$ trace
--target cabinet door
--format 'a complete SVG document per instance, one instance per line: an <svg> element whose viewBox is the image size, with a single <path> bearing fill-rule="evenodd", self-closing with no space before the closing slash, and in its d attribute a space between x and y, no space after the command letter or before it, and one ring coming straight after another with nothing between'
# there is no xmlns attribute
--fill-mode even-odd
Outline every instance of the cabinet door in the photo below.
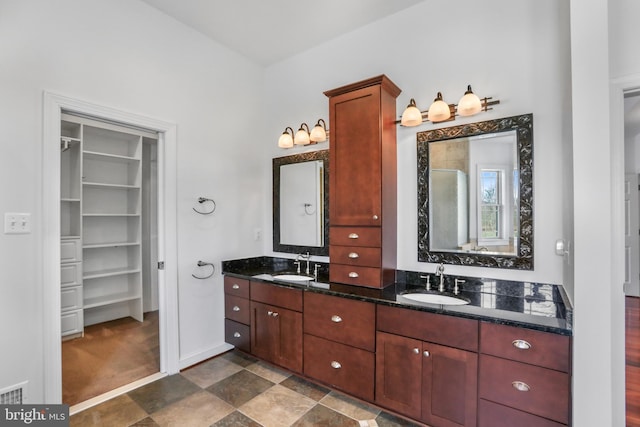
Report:
<svg viewBox="0 0 640 427"><path fill-rule="evenodd" d="M251 302L251 348L254 355L293 371L302 372L302 313L278 307L255 302Z"/></svg>
<svg viewBox="0 0 640 427"><path fill-rule="evenodd" d="M476 426L477 400L477 377L478 357L476 353L424 342L423 347L423 360L422 420L429 424L443 427Z"/></svg>
<svg viewBox="0 0 640 427"><path fill-rule="evenodd" d="M421 414L422 372L423 355L421 351L422 347L422 342L414 339L378 332L376 348L376 383L375 402L380 405L415 419L419 419Z"/></svg>
<svg viewBox="0 0 640 427"><path fill-rule="evenodd" d="M379 86L370 86L330 98L330 124L332 136L330 155L331 172L330 177L330 216L332 225L380 225L382 213L381 208L381 130L380 118L381 98Z"/></svg>

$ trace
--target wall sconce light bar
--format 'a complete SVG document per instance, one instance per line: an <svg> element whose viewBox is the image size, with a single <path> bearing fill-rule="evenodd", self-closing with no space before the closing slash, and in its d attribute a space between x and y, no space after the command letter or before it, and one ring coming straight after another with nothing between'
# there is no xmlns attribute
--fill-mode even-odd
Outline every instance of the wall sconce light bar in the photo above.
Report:
<svg viewBox="0 0 640 427"><path fill-rule="evenodd" d="M495 100L491 97L480 98L472 92L470 84L458 104L448 104L444 102L442 95L439 91L436 97L428 110L419 110L413 97L399 120L393 123L408 127L417 126L427 121L437 123L455 120L455 116L471 116L483 111L487 111L492 109L491 107L500 103L500 100ZM447 115L447 105L449 110Z"/></svg>
<svg viewBox="0 0 640 427"><path fill-rule="evenodd" d="M300 146L318 144L316 143L327 141L329 136L329 131L326 127L326 122L322 119L319 118L313 129L309 131L309 126L305 123L301 124L297 132L294 133L293 129L290 127L286 127L285 130L280 137L278 141L278 147L287 149L294 147L296 144Z"/></svg>

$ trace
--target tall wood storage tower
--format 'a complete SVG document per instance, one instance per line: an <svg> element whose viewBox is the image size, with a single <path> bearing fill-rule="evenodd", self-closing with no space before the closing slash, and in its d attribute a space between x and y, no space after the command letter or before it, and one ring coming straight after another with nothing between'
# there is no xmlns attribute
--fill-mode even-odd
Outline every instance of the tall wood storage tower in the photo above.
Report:
<svg viewBox="0 0 640 427"><path fill-rule="evenodd" d="M85 326L129 316L139 321L143 321L143 266L150 266L148 241L143 241L143 207L142 203L143 183L150 181L143 176L143 146L157 142L157 134L149 131L128 128L83 117L63 113L61 127L61 308L62 337L72 337L81 335Z"/></svg>
<svg viewBox="0 0 640 427"><path fill-rule="evenodd" d="M331 133L330 160L330 281L339 283L380 288L394 283L396 265L397 193L396 98L401 90L386 76L383 75L325 92L329 99L329 116Z"/></svg>

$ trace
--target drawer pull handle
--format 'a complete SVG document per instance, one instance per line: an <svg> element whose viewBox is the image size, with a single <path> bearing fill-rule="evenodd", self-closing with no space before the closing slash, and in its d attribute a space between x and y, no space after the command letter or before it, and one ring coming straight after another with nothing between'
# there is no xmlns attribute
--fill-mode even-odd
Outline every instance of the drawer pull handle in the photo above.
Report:
<svg viewBox="0 0 640 427"><path fill-rule="evenodd" d="M358 278L359 276L360 275L356 272L351 272L347 275L351 278Z"/></svg>
<svg viewBox="0 0 640 427"><path fill-rule="evenodd" d="M236 332L233 334L234 338L240 338L241 336L242 335L238 332Z"/></svg>
<svg viewBox="0 0 640 427"><path fill-rule="evenodd" d="M272 311L268 311L267 314L272 317L278 317L280 313Z"/></svg>
<svg viewBox="0 0 640 427"><path fill-rule="evenodd" d="M512 345L518 349L523 350L527 350L531 348L532 346L530 343L524 340L517 339L513 341L512 340Z"/></svg>
<svg viewBox="0 0 640 427"><path fill-rule="evenodd" d="M425 357L430 357L430 355L429 351L426 351L426 349L423 353Z"/></svg>
<svg viewBox="0 0 640 427"><path fill-rule="evenodd" d="M530 386L527 384L523 382L519 381L514 381L513 380L512 385L516 390L523 392L527 392L530 390Z"/></svg>
<svg viewBox="0 0 640 427"><path fill-rule="evenodd" d="M413 351L414 354L419 354L420 352L421 351L417 348L414 348Z"/></svg>
<svg viewBox="0 0 640 427"><path fill-rule="evenodd" d="M349 239L358 239L359 237L360 236L356 233L350 233L348 236Z"/></svg>
<svg viewBox="0 0 640 427"><path fill-rule="evenodd" d="M379 219L378 215L373 214L375 215L372 216L373 220L378 220Z"/></svg>
<svg viewBox="0 0 640 427"><path fill-rule="evenodd" d="M240 287L238 284L233 284L232 287L232 289L236 290L241 288Z"/></svg>
<svg viewBox="0 0 640 427"><path fill-rule="evenodd" d="M352 252L348 254L348 257L352 259L356 259L359 258L359 254L355 252Z"/></svg>
<svg viewBox="0 0 640 427"><path fill-rule="evenodd" d="M331 317L331 321L335 323L339 323L342 322L343 319L338 315L334 315Z"/></svg>
<svg viewBox="0 0 640 427"><path fill-rule="evenodd" d="M339 369L343 366L338 362L336 361L332 361L331 363L331 367L335 369Z"/></svg>
<svg viewBox="0 0 640 427"><path fill-rule="evenodd" d="M236 306L235 306L231 309L235 312L239 312L240 311L240 307Z"/></svg>

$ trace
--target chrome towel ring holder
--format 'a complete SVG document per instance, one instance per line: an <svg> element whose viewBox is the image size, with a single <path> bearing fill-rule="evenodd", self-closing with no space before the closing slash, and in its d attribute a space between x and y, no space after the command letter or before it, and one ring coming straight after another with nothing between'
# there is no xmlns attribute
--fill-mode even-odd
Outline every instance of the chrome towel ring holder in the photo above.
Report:
<svg viewBox="0 0 640 427"><path fill-rule="evenodd" d="M205 203L209 203L210 205L210 209L208 210L197 210L196 208L192 208L195 212L199 214L204 215L212 214L216 209L216 204L214 200L207 198L203 197L199 197L197 201L200 205L204 205Z"/></svg>
<svg viewBox="0 0 640 427"><path fill-rule="evenodd" d="M203 277L199 276L196 276L196 275L192 273L192 277L201 280L207 279L213 276L215 272L215 267L213 263L210 263L202 261L198 261L197 264L198 267L202 267L209 266L211 267L211 273L208 275Z"/></svg>

